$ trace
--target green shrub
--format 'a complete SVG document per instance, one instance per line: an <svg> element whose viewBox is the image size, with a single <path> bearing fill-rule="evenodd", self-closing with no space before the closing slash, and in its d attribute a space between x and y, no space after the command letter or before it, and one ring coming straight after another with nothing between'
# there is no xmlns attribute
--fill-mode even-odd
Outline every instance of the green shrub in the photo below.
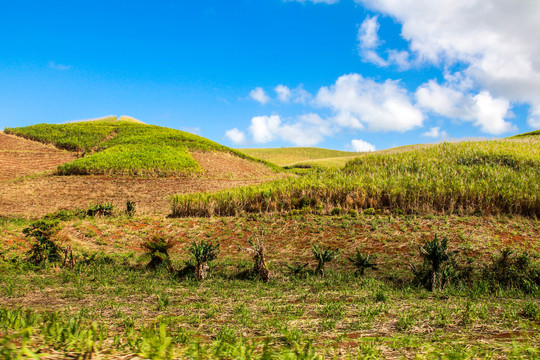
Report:
<svg viewBox="0 0 540 360"><path fill-rule="evenodd" d="M202 280L206 278L208 269L208 263L213 260L217 258L220 250L220 243L214 243L204 240L198 241L193 241L190 246L189 250L195 259L196 265L195 272L195 276L197 280Z"/></svg>
<svg viewBox="0 0 540 360"><path fill-rule="evenodd" d="M376 258L376 256L370 254L364 255L358 248L354 255L347 258L357 269L355 273L358 276L364 276L365 270L370 269L377 270L377 265L374 261Z"/></svg>
<svg viewBox="0 0 540 360"><path fill-rule="evenodd" d="M324 270L325 264L331 261L336 258L339 252L338 248L332 250L329 246L325 249L321 249L317 244L312 244L312 250L313 254L318 263L316 268L315 273L320 276L325 276Z"/></svg>
<svg viewBox="0 0 540 360"><path fill-rule="evenodd" d="M171 263L169 254L169 250L175 246L174 240L168 239L162 235L154 235L148 240L142 243L142 247L147 250L146 254L150 257L150 261L147 265L148 268L153 269L164 266L169 267L171 266Z"/></svg>
<svg viewBox="0 0 540 360"><path fill-rule="evenodd" d="M125 213L130 217L134 216L136 211L136 206L135 202L128 200L126 202L126 208Z"/></svg>
<svg viewBox="0 0 540 360"><path fill-rule="evenodd" d="M501 251L498 257L493 258L492 264L488 265L484 270L483 274L484 278L491 283L492 287L501 286L507 288L518 288L529 292L534 287L540 287L540 270L534 266L533 261L534 257L527 252L522 252L521 254L517 254L511 249L507 247Z"/></svg>
<svg viewBox="0 0 540 360"><path fill-rule="evenodd" d="M90 204L86 213L87 215L92 217L95 216L99 216L108 217L113 216L114 205L112 203L106 202L107 203L102 203L94 205Z"/></svg>
<svg viewBox="0 0 540 360"><path fill-rule="evenodd" d="M448 250L448 240L446 237L440 242L436 234L433 240L425 242L423 246L420 249L420 255L423 259L423 264L419 269L412 265L412 270L415 276L415 281L421 284L431 291L434 291L442 288L449 278L450 270L446 265L452 254Z"/></svg>
<svg viewBox="0 0 540 360"><path fill-rule="evenodd" d="M340 207L336 207L332 209L331 214L332 215L336 216L341 214L342 210Z"/></svg>
<svg viewBox="0 0 540 360"><path fill-rule="evenodd" d="M48 262L57 262L61 260L61 252L60 248L53 239L53 236L59 231L58 222L57 220L53 220L49 221L45 220L39 220L30 225L30 226L23 229L23 233L26 238L34 239L34 243L32 244L31 248L27 253L27 260L32 263L37 264L42 264Z"/></svg>

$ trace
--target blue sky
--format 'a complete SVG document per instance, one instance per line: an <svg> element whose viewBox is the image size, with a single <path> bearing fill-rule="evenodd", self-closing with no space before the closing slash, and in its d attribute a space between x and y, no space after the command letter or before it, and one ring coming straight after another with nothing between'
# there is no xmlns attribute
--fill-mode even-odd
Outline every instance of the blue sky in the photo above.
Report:
<svg viewBox="0 0 540 360"><path fill-rule="evenodd" d="M130 115L148 123L194 132L228 146L245 147L316 146L338 149L364 151L401 145L467 137L501 137L540 128L540 43L535 39L540 29L540 3L535 0L512 1L428 0L284 0L114 1L19 1L0 2L0 128L31 125L37 123L60 123L109 115Z"/></svg>

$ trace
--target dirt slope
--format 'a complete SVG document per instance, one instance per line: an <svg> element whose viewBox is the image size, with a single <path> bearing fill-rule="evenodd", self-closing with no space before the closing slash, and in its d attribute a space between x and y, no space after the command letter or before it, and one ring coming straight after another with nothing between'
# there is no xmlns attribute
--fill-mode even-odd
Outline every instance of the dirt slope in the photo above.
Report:
<svg viewBox="0 0 540 360"><path fill-rule="evenodd" d="M136 201L138 212L147 213L167 214L170 210L168 199L171 194L207 191L215 191L232 187L255 184L281 176L262 164L249 161L228 153L216 152L194 152L193 156L203 169L203 173L193 177L177 178L142 178L95 176L55 176L50 173L29 177L23 175L51 172L59 165L73 160L76 155L49 146L10 135L0 133L0 216L19 216L36 218L59 209L72 209L78 207L86 208L91 203L112 202L119 208L124 208L127 200Z"/></svg>
<svg viewBox="0 0 540 360"><path fill-rule="evenodd" d="M45 172L54 170L59 165L71 161L76 158L74 154L66 151L60 150L54 147L43 144L0 132L0 181L26 175Z"/></svg>

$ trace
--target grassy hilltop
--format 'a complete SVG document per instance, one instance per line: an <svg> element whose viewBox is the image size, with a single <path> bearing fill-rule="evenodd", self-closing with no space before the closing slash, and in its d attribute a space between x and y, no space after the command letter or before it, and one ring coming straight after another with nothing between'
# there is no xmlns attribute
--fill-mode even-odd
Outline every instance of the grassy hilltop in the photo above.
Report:
<svg viewBox="0 0 540 360"><path fill-rule="evenodd" d="M162 127L144 124L135 119L125 116L118 119L114 116L95 120L64 124L41 124L19 128L5 128L5 134L12 134L36 141L52 144L59 148L80 153L81 157L75 161L59 166L56 174L63 175L101 175L108 174L123 175L156 176L186 175L201 172L201 167L189 152L196 151L204 151L227 152L249 160L259 161L238 151L229 148L199 136L181 131ZM278 169L270 163L263 162L272 168Z"/></svg>

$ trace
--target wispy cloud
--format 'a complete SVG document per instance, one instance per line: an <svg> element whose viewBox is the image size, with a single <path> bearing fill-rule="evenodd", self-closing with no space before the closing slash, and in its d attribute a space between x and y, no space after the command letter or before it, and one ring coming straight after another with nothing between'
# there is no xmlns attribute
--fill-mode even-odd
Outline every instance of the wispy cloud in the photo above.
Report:
<svg viewBox="0 0 540 360"><path fill-rule="evenodd" d="M53 61L50 61L48 65L51 69L62 71L70 70L72 68L71 65L60 64Z"/></svg>
<svg viewBox="0 0 540 360"><path fill-rule="evenodd" d="M260 87L258 87L250 91L249 95L252 99L258 102L263 105L269 102L270 101L270 97L266 94L265 90Z"/></svg>

